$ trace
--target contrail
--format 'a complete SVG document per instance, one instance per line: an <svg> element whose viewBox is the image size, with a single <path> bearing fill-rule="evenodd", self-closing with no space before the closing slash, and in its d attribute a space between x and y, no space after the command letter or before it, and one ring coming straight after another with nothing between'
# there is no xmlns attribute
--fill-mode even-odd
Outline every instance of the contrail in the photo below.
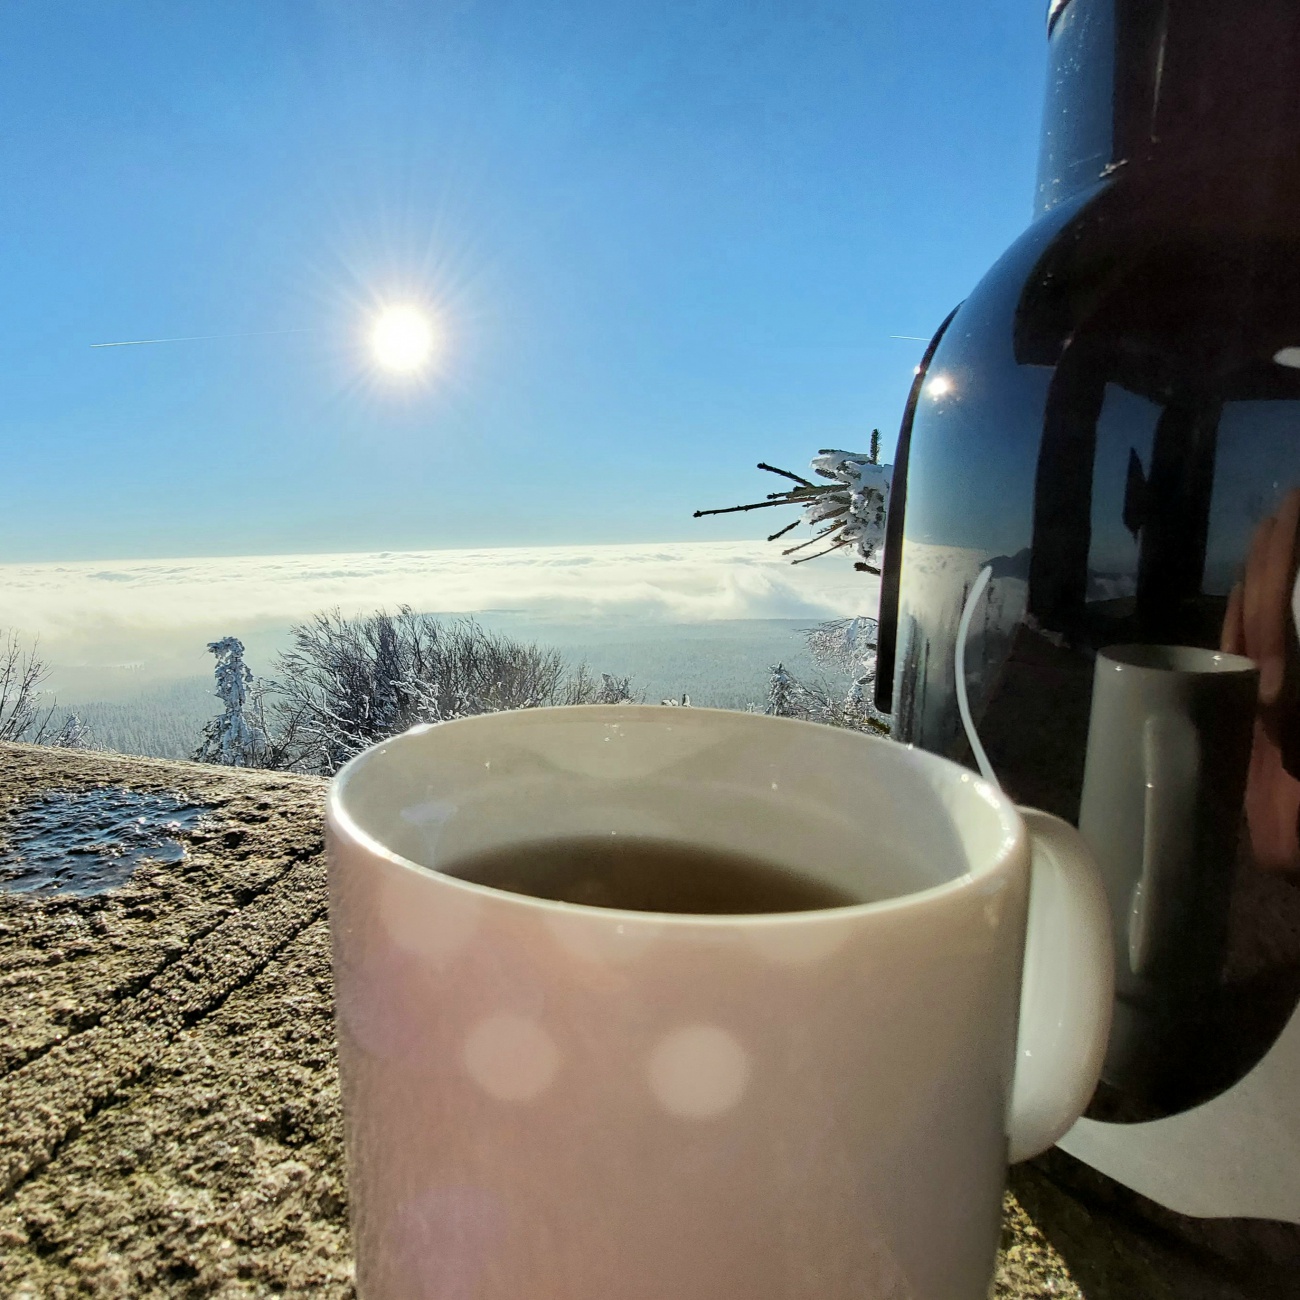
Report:
<svg viewBox="0 0 1300 1300"><path fill-rule="evenodd" d="M230 333L199 336L188 336L90 343L90 348L106 348L180 342L278 335L299 334L315 331L309 329L280 330Z"/></svg>
<svg viewBox="0 0 1300 1300"><path fill-rule="evenodd" d="M895 339L900 339L914 341L922 341L929 342L931 339L920 336L912 336L892 334L887 337Z"/></svg>

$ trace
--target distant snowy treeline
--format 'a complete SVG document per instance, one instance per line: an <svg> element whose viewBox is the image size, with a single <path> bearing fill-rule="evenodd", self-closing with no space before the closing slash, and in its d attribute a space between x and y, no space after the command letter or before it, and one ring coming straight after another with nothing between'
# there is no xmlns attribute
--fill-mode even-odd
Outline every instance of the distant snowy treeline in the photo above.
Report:
<svg viewBox="0 0 1300 1300"><path fill-rule="evenodd" d="M87 733L86 747L129 754L175 759L189 759L195 750L196 741L213 712L211 679L188 678L161 684L151 691L141 691L136 697L118 701L92 700L71 706L57 705L52 720L54 726L61 726L75 716Z"/></svg>
<svg viewBox="0 0 1300 1300"><path fill-rule="evenodd" d="M348 618L335 611L293 627L290 649L278 656L273 677L257 678L243 661L244 646L232 636L208 645L216 660L216 695L224 708L205 727L194 758L227 765L283 769L330 775L367 746L415 726L505 710L560 705L629 703L637 700L630 678L568 664L560 652L486 630L472 619L444 620L403 607L398 612ZM835 689L822 679L798 681L780 662L772 668L765 713L884 733L888 726L874 708L875 622L861 618L822 624L808 632L808 645L818 662L850 676L848 691ZM662 704L689 705L688 696L662 700Z"/></svg>
<svg viewBox="0 0 1300 1300"><path fill-rule="evenodd" d="M358 749L419 722L543 704L661 700L665 703L722 705L876 731L886 728L871 702L874 681L875 622L864 617L817 624L781 651L777 632L740 654L735 638L717 642L674 641L675 655L663 662L653 696L623 673L592 672L583 658L484 628L471 619L441 619L404 609L355 619L323 613L293 628L288 649L255 674L235 636L210 643L216 659L216 690L196 678L177 681L135 700L59 706L39 685L45 670L34 650L23 650L15 637L0 638L0 675L0 739L5 739L329 774ZM710 675L686 646L706 645L723 651ZM596 654L637 659L637 644L623 641ZM755 658L766 646L777 662Z"/></svg>

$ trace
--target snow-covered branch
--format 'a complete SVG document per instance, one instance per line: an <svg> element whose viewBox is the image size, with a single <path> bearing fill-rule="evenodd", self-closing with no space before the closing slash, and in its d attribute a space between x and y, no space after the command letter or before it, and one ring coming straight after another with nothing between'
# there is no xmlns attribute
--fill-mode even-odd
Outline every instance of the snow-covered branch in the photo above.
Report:
<svg viewBox="0 0 1300 1300"><path fill-rule="evenodd" d="M770 494L764 501L694 512L696 517L792 505L803 507L802 522L812 528L814 536L783 551L796 565L836 551L848 551L858 569L879 574L894 467L878 464L879 434L873 430L871 451L862 453L823 448L810 464L814 474L830 482L820 484L761 461L757 467L794 482L794 487ZM767 537L771 542L791 531L795 524L788 524ZM824 542L822 549L807 552L808 547Z"/></svg>

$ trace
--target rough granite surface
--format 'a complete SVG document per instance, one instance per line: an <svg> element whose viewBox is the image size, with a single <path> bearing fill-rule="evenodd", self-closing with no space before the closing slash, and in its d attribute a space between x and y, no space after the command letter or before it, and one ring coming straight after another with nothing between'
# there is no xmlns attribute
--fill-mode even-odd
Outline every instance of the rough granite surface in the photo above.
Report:
<svg viewBox="0 0 1300 1300"><path fill-rule="evenodd" d="M179 833L186 855L176 863L145 862L121 888L90 897L0 893L0 1298L352 1296L321 825L323 783L310 778L0 744L0 849L7 809L45 789L86 790L105 785L178 793L213 809L193 831ZM1182 1257L1166 1246L1144 1250L1142 1231L1116 1226L1042 1170L1022 1168L1006 1201L1002 1249L991 1295L1001 1300L1133 1300L1141 1296L1238 1297L1248 1293L1179 1283ZM1096 1284L1081 1290L1052 1240L1059 1223L1069 1250Z"/></svg>

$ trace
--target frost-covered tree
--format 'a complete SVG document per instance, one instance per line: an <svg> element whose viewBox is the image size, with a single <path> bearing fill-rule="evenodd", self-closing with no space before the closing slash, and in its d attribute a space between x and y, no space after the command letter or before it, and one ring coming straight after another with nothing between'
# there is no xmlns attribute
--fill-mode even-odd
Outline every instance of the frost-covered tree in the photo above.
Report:
<svg viewBox="0 0 1300 1300"><path fill-rule="evenodd" d="M889 733L889 719L876 708L874 698L877 668L878 626L876 620L860 616L855 618L827 621L807 631L806 640L813 658L820 666L849 674L852 680L847 692L831 717L825 719L836 724L883 734Z"/></svg>
<svg viewBox="0 0 1300 1300"><path fill-rule="evenodd" d="M838 551L848 551L857 570L879 575L892 481L892 466L879 464L880 430L873 429L867 454L823 448L810 464L815 474L829 482L820 483L760 461L758 468L794 482L794 487L769 494L765 500L726 508L696 511L695 517L789 505L802 507L802 516L769 536L771 542L804 523L812 527L814 536L783 551L796 564ZM862 617L823 623L808 633L809 648L819 665L853 677L846 692L825 681L799 682L780 664L773 668L766 711L889 735L888 719L875 708L876 624L874 619ZM823 548L799 555L820 542Z"/></svg>
<svg viewBox="0 0 1300 1300"><path fill-rule="evenodd" d="M45 743L55 747L70 749L88 749L94 747L94 740L92 731L74 711L68 715L60 726Z"/></svg>
<svg viewBox="0 0 1300 1300"><path fill-rule="evenodd" d="M253 674L243 661L244 646L237 637L227 637L208 644L208 650L216 656L215 674L216 684L215 695L223 704L223 712L205 726L200 744L194 755L198 761L241 767L258 767L266 765L268 742L265 731L250 715L253 704Z"/></svg>
<svg viewBox="0 0 1300 1300"><path fill-rule="evenodd" d="M631 691L631 682L629 677L619 677L606 673L601 673L602 683L595 702L601 704L611 704L632 703L634 698Z"/></svg>
<svg viewBox="0 0 1300 1300"><path fill-rule="evenodd" d="M41 688L49 669L37 652L37 647L24 648L16 633L9 632L0 637L0 741L22 741L39 744L48 739L55 704L47 698Z"/></svg>
<svg viewBox="0 0 1300 1300"><path fill-rule="evenodd" d="M558 652L489 632L472 620L443 620L402 607L395 615L380 611L370 616L346 617L337 611L319 614L291 629L291 646L278 660L275 681L267 686L268 715L274 723L270 730L286 755L286 765L329 776L367 746L421 723L435 723L486 712L547 705L616 702L632 698L628 679L593 675L583 664L572 668Z"/></svg>
<svg viewBox="0 0 1300 1300"><path fill-rule="evenodd" d="M777 664L771 668L767 703L765 711L768 715L782 717L800 717L799 698L801 691L799 684L787 670L782 662Z"/></svg>
<svg viewBox="0 0 1300 1300"><path fill-rule="evenodd" d="M374 694L374 723L377 730L392 735L402 719L405 702L404 684L407 680L407 673L402 662L395 625L390 617L382 614L376 616L376 639L373 680Z"/></svg>
<svg viewBox="0 0 1300 1300"><path fill-rule="evenodd" d="M805 633L811 654L819 666L834 675L830 678L820 675L801 681L779 662L771 671L766 713L887 735L889 731L888 719L875 708L873 700L876 656L876 622L866 617L825 622ZM847 688L842 684L846 674L849 678Z"/></svg>
<svg viewBox="0 0 1300 1300"><path fill-rule="evenodd" d="M805 641L812 656L819 665L856 673L869 666L873 672L877 645L878 625L876 620L863 616L825 621L805 631Z"/></svg>

